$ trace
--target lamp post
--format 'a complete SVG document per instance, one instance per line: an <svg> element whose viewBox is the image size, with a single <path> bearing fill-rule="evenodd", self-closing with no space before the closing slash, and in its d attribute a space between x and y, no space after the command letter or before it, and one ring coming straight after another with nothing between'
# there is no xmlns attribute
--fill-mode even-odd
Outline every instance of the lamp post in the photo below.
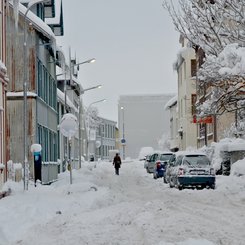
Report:
<svg viewBox="0 0 245 245"><path fill-rule="evenodd" d="M89 150L90 136L90 122L89 124L90 120L88 120L88 135L87 150L87 157L89 157ZM97 103L104 102L106 101L106 99L103 99L95 101L90 104L89 105L87 109L87 114L89 110L90 110L91 106Z"/></svg>
<svg viewBox="0 0 245 245"><path fill-rule="evenodd" d="M122 112L122 136L121 143L123 147L123 160L125 160L125 146L126 142L125 137L125 129L124 114L124 110L125 110L123 106L120 107L122 108L120 108Z"/></svg>
<svg viewBox="0 0 245 245"><path fill-rule="evenodd" d="M81 123L82 107L82 95L87 91L94 89L100 88L103 86L101 85L96 85L98 86L94 86L84 89L80 92L79 105L79 127L78 132L79 136L78 134L79 142L79 168L81 168L81 145L82 147L81 140L82 137L81 132Z"/></svg>
<svg viewBox="0 0 245 245"><path fill-rule="evenodd" d="M66 77L67 71L69 71L70 83L71 85L72 79L72 72L74 67L77 66L85 64L93 63L97 60L95 58L89 59L82 62L76 64L72 64L71 59L71 51L69 47L69 66L65 65L65 72L61 74L57 74L56 76L65 75L64 87L65 105L65 114L67 111L66 112L67 97L67 82ZM102 86L100 85L99 85L80 91L79 100L79 104L78 111L79 109L78 115L79 113L79 119L78 121L79 125L78 129L79 145L79 166L81 169L81 121L81 117L82 107L81 102L82 104L81 95L85 93L84 92L88 90L98 88Z"/></svg>
<svg viewBox="0 0 245 245"><path fill-rule="evenodd" d="M24 15L24 46L23 53L24 51L23 72L23 98L24 96L23 103L23 119L24 117L23 124L23 135L24 155L24 179L23 177L24 183L24 190L28 190L28 177L29 179L28 172L29 168L28 164L28 160L27 133L28 124L27 115L27 44L26 25L26 18L30 8L37 4L46 2L49 0L33 0L28 3L26 11Z"/></svg>

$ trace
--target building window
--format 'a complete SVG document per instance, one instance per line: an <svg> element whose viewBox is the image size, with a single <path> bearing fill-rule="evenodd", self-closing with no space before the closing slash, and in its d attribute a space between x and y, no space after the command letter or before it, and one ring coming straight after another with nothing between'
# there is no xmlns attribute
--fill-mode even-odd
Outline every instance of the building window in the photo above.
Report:
<svg viewBox="0 0 245 245"><path fill-rule="evenodd" d="M41 125L38 125L38 134L37 136L38 142L42 147L42 157L43 161L57 161L57 157L58 152L57 145L57 135L56 133Z"/></svg>
<svg viewBox="0 0 245 245"><path fill-rule="evenodd" d="M196 65L196 61L197 60L193 59L191 61L191 77L197 76L196 75L197 69Z"/></svg>
<svg viewBox="0 0 245 245"><path fill-rule="evenodd" d="M56 110L57 106L56 101L57 103L57 87L55 79L52 76L45 67L39 59L38 62L38 66L37 64L38 69L37 82L37 93L40 98L51 107Z"/></svg>
<svg viewBox="0 0 245 245"><path fill-rule="evenodd" d="M191 101L192 115L195 115L196 113L196 107L197 95L196 94L192 94L191 97Z"/></svg>

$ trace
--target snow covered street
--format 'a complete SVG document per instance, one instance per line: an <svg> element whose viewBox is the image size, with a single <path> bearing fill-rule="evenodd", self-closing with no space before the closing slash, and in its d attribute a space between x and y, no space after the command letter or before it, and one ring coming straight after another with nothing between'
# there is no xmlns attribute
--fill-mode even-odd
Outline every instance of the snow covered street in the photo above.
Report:
<svg viewBox="0 0 245 245"><path fill-rule="evenodd" d="M213 190L195 190L187 189L180 191L176 189L171 189L160 179L154 180L152 175L146 173L142 161L123 162L119 177L116 176L111 162L99 162L95 168L92 163L86 163L79 171L73 171L73 184L69 185L69 172L61 174L58 181L49 186L38 185L36 189L32 184L27 192L23 192L23 183L7 183L13 190L12 195L0 200L0 216L2 220L0 224L0 235L4 242L0 245L11 245L15 244L26 245L52 245L76 245L80 244L111 245L174 245L243 245L245 240L244 226L245 222L245 176L238 177L232 176L217 176L217 188Z"/></svg>

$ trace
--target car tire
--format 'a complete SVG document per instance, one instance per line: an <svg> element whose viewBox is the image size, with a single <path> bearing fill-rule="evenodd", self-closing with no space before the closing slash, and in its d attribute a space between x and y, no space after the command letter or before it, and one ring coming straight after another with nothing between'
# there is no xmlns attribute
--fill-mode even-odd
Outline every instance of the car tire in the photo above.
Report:
<svg viewBox="0 0 245 245"><path fill-rule="evenodd" d="M183 190L184 188L182 185L178 184L177 186L178 190Z"/></svg>
<svg viewBox="0 0 245 245"><path fill-rule="evenodd" d="M214 191L215 188L215 184L213 184L209 186L211 190L212 188Z"/></svg>

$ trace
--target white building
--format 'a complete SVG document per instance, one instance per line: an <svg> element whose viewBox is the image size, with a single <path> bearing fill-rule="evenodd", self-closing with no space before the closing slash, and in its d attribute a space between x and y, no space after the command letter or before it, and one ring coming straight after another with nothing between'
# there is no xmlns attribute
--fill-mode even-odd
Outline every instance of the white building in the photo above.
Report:
<svg viewBox="0 0 245 245"><path fill-rule="evenodd" d="M141 148L149 146L153 147L154 149L158 149L158 143L164 134L169 136L169 113L164 108L165 104L175 95L171 94L158 94L156 95L124 95L120 96L118 104L118 116L119 136L121 140L125 139L125 144L121 144L120 152L123 157L137 158L139 154Z"/></svg>
<svg viewBox="0 0 245 245"><path fill-rule="evenodd" d="M170 125L170 150L174 152L178 151L179 149L179 138L180 136L178 130L179 126L178 117L178 103L177 105L178 96L176 95L169 100L165 106L165 110L169 110L170 118L169 117Z"/></svg>
<svg viewBox="0 0 245 245"><path fill-rule="evenodd" d="M193 117L195 114L196 90L196 58L194 49L190 45L189 41L180 36L180 40L179 41L182 46L182 48L178 54L178 58L175 64L175 68L178 74L178 98L177 102L178 106L178 118L179 126L178 124L179 142L179 149L184 150L190 147L197 148L197 127L194 121Z"/></svg>
<svg viewBox="0 0 245 245"><path fill-rule="evenodd" d="M116 126L117 122L107 119L100 117L99 116L100 122L98 129L97 127L96 134L96 142L90 146L93 148L89 151L95 153L96 157L97 160L98 158L105 159L109 159L109 152L110 150L114 150L116 147ZM96 147L96 143L98 143L97 145Z"/></svg>

